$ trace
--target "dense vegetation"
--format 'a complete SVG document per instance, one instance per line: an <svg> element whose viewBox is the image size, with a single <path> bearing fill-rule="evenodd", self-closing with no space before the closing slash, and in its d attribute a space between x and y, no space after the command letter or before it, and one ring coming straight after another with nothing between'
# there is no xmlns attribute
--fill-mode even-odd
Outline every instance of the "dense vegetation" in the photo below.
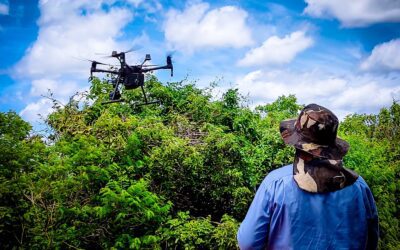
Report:
<svg viewBox="0 0 400 250"><path fill-rule="evenodd" d="M32 249L63 248L82 249L124 248L141 249L236 249L236 230L245 214L257 187L268 172L292 161L293 149L285 146L278 133L278 124L283 119L296 116L301 107L294 96L281 97L273 103L250 110L236 89L228 90L220 100L213 100L210 89L199 90L194 84L172 83L163 86L153 77L147 81L149 97L163 101L161 106L132 107L128 104L100 105L108 96L110 86L96 79L90 92L76 97L64 106L53 100L55 111L45 120L50 129L45 138L31 133L31 126L14 112L0 113L0 247L7 249L18 247ZM345 159L347 167L354 169L364 177L374 193L379 211L381 232L380 249L400 249L400 146L400 105L394 102L390 108L385 108L377 115L351 115L341 125L340 135L351 144L351 150ZM140 91L125 91L124 98L134 101L141 98Z"/></svg>

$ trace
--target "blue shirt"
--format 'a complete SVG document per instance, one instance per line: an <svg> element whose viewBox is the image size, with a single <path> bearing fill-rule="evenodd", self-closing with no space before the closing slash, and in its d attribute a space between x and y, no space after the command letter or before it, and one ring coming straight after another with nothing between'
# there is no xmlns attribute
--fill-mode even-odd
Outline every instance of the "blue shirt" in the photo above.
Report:
<svg viewBox="0 0 400 250"><path fill-rule="evenodd" d="M238 242L241 249L277 249L281 250L288 249L376 249L378 238L378 216L374 200L371 191L360 175L354 184L334 192L317 194L307 192L299 188L293 178L292 164L287 166L270 172L260 186L244 220L240 226L237 236Z"/></svg>

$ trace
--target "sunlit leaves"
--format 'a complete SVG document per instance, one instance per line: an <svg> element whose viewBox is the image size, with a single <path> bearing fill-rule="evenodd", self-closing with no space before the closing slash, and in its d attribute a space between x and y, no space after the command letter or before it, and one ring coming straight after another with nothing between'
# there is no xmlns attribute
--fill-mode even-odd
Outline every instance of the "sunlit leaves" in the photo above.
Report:
<svg viewBox="0 0 400 250"><path fill-rule="evenodd" d="M46 121L51 129L49 137L44 139L30 134L31 126L12 112L0 113L0 182L0 237L5 248L17 247L39 249L57 248L112 249L236 249L236 233L239 223L243 219L257 187L270 171L292 162L294 150L283 143L278 128L280 120L296 117L301 107L294 96L281 96L274 102L251 109L236 89L230 89L218 100L211 99L211 89L198 89L194 83L182 82L162 84L154 77L149 77L146 83L146 92L150 100L160 100L162 104L134 108L131 104L143 100L140 89L125 91L121 94L129 102L106 105L100 103L107 100L111 85L94 78L90 92L82 96L81 103L74 99L65 105L59 104ZM399 128L400 106L396 102L389 108L385 108L377 115L354 115L347 117L340 127L340 135L350 143L351 149L345 159L346 166L357 171L370 185L378 204L382 234L381 249L399 249L399 189L400 143Z"/></svg>

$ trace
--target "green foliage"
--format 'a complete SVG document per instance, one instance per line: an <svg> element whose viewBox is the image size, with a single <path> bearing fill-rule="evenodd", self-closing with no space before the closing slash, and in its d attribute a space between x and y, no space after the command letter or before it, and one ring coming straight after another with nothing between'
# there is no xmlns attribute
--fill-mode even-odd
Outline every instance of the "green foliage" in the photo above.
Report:
<svg viewBox="0 0 400 250"><path fill-rule="evenodd" d="M211 236L214 228L211 222L211 217L203 218L191 219L188 213L179 212L176 218L172 219L167 222L167 228L163 229L162 233L165 241L165 248L168 249L172 248L193 249L207 249L211 248Z"/></svg>
<svg viewBox="0 0 400 250"><path fill-rule="evenodd" d="M349 153L345 158L346 166L355 170L364 178L369 185L374 195L377 204L380 222L381 238L379 244L381 249L400 249L400 204L399 206L400 189L400 104L394 102L390 108L384 108L376 115L354 115L348 116L342 124L341 129L341 136L349 142L351 146Z"/></svg>
<svg viewBox="0 0 400 250"><path fill-rule="evenodd" d="M62 249L66 248L85 249L237 249L236 232L262 179L272 170L292 162L293 148L285 146L280 136L278 127L281 120L296 117L301 107L294 96L280 97L274 102L252 109L246 106L246 101L236 89L230 89L218 100L212 100L211 89L199 89L192 83L180 82L163 85L153 76L146 81L148 98L160 100L162 105L135 107L129 104L142 98L140 90L124 91L123 96L127 103L101 105L108 97L110 85L95 78L89 93L74 97L65 106L53 100L54 112L46 119L52 133L45 138L30 134L31 126L13 112L0 113L0 244L3 248ZM354 169L364 177L373 190L378 206L382 233L380 244L381 249L399 249L399 211L400 111L399 104L395 103L389 108L383 110L377 115L355 115L347 117L341 126L340 135L350 143L351 149L345 160L348 167Z"/></svg>
<svg viewBox="0 0 400 250"><path fill-rule="evenodd" d="M163 240L163 246L166 250L172 248L177 249L238 249L236 241L236 233L240 224L236 220L228 215L223 216L220 223L214 222L212 221L210 216L203 218L191 218L188 212L178 212L177 216L167 222L165 227L161 229L161 232Z"/></svg>
<svg viewBox="0 0 400 250"><path fill-rule="evenodd" d="M5 113L0 113L0 240L0 245L6 248L10 248L13 246L21 245L23 242L25 227L25 222L23 216L28 208L27 204L23 200L26 183L21 179L21 175L34 171L41 161L45 161L45 147L39 137L29 135L31 127L28 123L24 121L14 112L9 112Z"/></svg>

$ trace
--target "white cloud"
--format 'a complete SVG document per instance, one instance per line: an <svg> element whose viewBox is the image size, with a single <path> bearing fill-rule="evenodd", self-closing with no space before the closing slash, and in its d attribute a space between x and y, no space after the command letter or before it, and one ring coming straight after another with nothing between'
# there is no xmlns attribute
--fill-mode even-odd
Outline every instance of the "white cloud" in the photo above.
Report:
<svg viewBox="0 0 400 250"><path fill-rule="evenodd" d="M296 55L308 48L312 46L314 42L312 38L305 35L304 31L296 31L282 38L275 36L269 38L259 47L253 49L246 53L245 57L238 62L238 65L243 66L266 65L278 64L279 65L288 63L293 60Z"/></svg>
<svg viewBox="0 0 400 250"><path fill-rule="evenodd" d="M164 24L165 34L165 38L169 44L173 49L182 50L188 52L192 52L196 49L209 47L228 47L239 48L251 45L253 41L250 27L247 26L246 21L248 15L246 11L233 6L226 6L210 10L209 4L205 3L198 3L187 6L185 10L181 11L173 9L168 12L166 20Z"/></svg>
<svg viewBox="0 0 400 250"><path fill-rule="evenodd" d="M352 74L344 75L328 75L325 73L317 71L303 72L296 72L288 70L281 70L265 71L259 70L252 72L237 80L237 86L240 90L242 94L248 95L255 105L263 104L274 101L280 96L284 95L295 94L299 102L304 104L315 103L325 106L333 111L341 118L350 113L376 112L384 106L390 105L393 99L400 98L400 86L395 84L398 79L389 79L381 77L366 75L357 76Z"/></svg>
<svg viewBox="0 0 400 250"><path fill-rule="evenodd" d="M14 68L13 77L31 82L30 91L26 94L24 101L29 104L19 113L27 120L37 119L36 113L47 115L49 111L49 102L45 99L38 99L39 96L46 94L48 89L52 91L55 99L62 101L68 101L71 95L87 87L87 79L89 75L90 63L76 58L93 58L96 52L110 52L115 49L119 51L129 49L133 44L127 41L120 41L122 29L133 19L133 11L120 7L112 7L114 0L93 1L87 0L72 1L62 0L54 0L50 1L40 0L39 5L41 15L38 21L39 30L37 39L31 47L27 50L25 55ZM108 4L108 8L103 7Z"/></svg>
<svg viewBox="0 0 400 250"><path fill-rule="evenodd" d="M351 1L347 0L304 0L308 4L304 11L304 13L314 17L324 18L331 17L336 18L346 27L362 27L377 23L388 22L400 22L400 1L396 0L355 0Z"/></svg>
<svg viewBox="0 0 400 250"><path fill-rule="evenodd" d="M394 98L400 97L400 87L384 87L380 85L374 80L370 80L362 84L358 84L357 86L350 86L340 93L339 98L333 100L333 104L338 107L350 107L364 111L366 111L362 109L369 108L375 110L379 109L384 106L390 105Z"/></svg>
<svg viewBox="0 0 400 250"><path fill-rule="evenodd" d="M132 4L134 7L138 7L139 5L143 3L143 0L128 0L128 2Z"/></svg>
<svg viewBox="0 0 400 250"><path fill-rule="evenodd" d="M362 70L383 71L387 71L400 70L400 39L395 39L388 42L380 44L374 47L370 55L367 59L362 62L361 66L360 66Z"/></svg>
<svg viewBox="0 0 400 250"><path fill-rule="evenodd" d="M9 7L8 3L0 3L0 15L8 15L9 13Z"/></svg>
<svg viewBox="0 0 400 250"><path fill-rule="evenodd" d="M34 80L33 79L31 88L30 93L33 96L38 96L46 94L48 90L53 91L57 87L57 83L55 80L45 79L40 79L38 80Z"/></svg>
<svg viewBox="0 0 400 250"><path fill-rule="evenodd" d="M40 117L40 116L45 117L53 111L52 106L53 104L51 100L44 98L42 98L37 101L29 104L19 113L24 119L32 123L37 123L37 122Z"/></svg>
<svg viewBox="0 0 400 250"><path fill-rule="evenodd" d="M48 90L49 91L54 94L55 93L58 97L63 98L67 98L71 96L78 91L80 91L80 88L77 82L65 80L59 81L48 79L40 79L36 80L33 80L32 83L30 93L31 96L42 96L48 94Z"/></svg>
<svg viewBox="0 0 400 250"><path fill-rule="evenodd" d="M88 62L84 62L76 59L76 57L91 57L97 52L107 52L127 46L116 41L121 30L132 18L132 13L124 9L113 8L108 13L100 9L94 10L88 9L89 13L85 15L80 15L81 6L77 6L76 9L67 9L64 14L58 13L64 8L49 8L48 5L58 5L52 1L45 4L41 5L42 15L39 21L40 28L38 37L35 43L28 50L25 56L16 67L16 72L24 77L38 78L49 77L53 78L68 74L82 77L88 73Z"/></svg>
<svg viewBox="0 0 400 250"><path fill-rule="evenodd" d="M161 10L162 10L162 6L159 1L155 0L127 0L127 2L136 8L140 7L146 10L147 13L155 13Z"/></svg>

